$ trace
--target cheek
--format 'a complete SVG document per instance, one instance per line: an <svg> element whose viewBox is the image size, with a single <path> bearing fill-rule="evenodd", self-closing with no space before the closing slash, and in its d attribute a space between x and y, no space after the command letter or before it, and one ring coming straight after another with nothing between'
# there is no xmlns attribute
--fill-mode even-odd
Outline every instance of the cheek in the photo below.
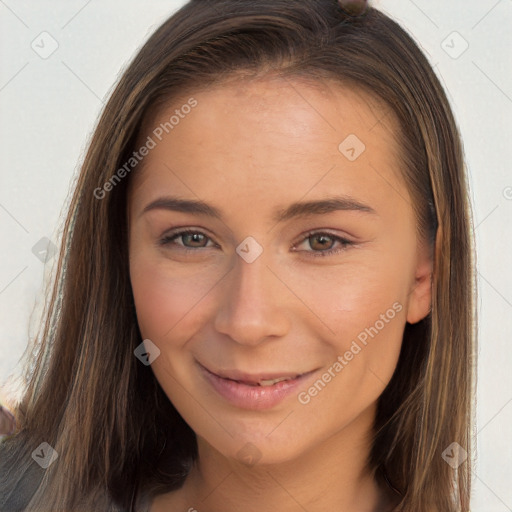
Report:
<svg viewBox="0 0 512 512"><path fill-rule="evenodd" d="M130 275L132 288L140 330L144 338L159 340L165 337L179 325L186 325L187 315L191 315L194 310L198 311L201 298L205 296L210 288L209 281L192 276L177 276L177 272L172 270L172 266L163 264L146 258L132 258L130 266Z"/></svg>
<svg viewBox="0 0 512 512"><path fill-rule="evenodd" d="M169 349L182 347L193 335L195 331L211 317L215 294L223 279L229 272L230 268L198 263L187 263L174 261L162 254L143 247L134 247L130 255L130 279L139 327L143 338L148 338L160 345L167 345Z"/></svg>
<svg viewBox="0 0 512 512"><path fill-rule="evenodd" d="M394 255L388 256L381 250L371 253L356 255L342 264L333 266L301 266L301 268L281 268L280 277L292 289L294 294L302 304L307 306L314 315L307 315L307 319L316 317L320 333L325 333L326 337L343 347L347 340L351 339L367 327L371 326L390 310L389 315L395 324L403 322L403 315L396 315L393 305L396 301L403 306L407 297L407 286L409 281L406 266L396 264Z"/></svg>
<svg viewBox="0 0 512 512"><path fill-rule="evenodd" d="M324 380L331 391L324 394L318 403L327 406L327 401L334 398L336 402L343 403L347 410L356 404L369 403L377 398L389 381L396 367L401 348L406 316L405 304L407 299L410 263L400 258L392 251L376 251L372 254L355 256L352 265L347 258L346 264L327 268L306 268L299 272L289 273L287 279L294 283L294 291L315 313L318 320L302 324L304 328L310 331L309 339L317 339L322 336L324 342L317 348L329 356L325 360L328 369L338 361L339 365L332 369L337 378L326 375ZM344 360L339 362L338 355ZM317 388L322 389L322 382ZM354 401L355 394L359 399Z"/></svg>
<svg viewBox="0 0 512 512"><path fill-rule="evenodd" d="M382 390L389 381L396 367L402 343L406 314L406 281L403 270L395 267L391 261L388 266L385 261L360 273L358 277L346 282L346 294L342 299L345 303L346 310L341 313L338 327L344 334L343 338L344 342L339 348L348 364L353 367L354 373L363 376L370 385L370 389Z"/></svg>
<svg viewBox="0 0 512 512"><path fill-rule="evenodd" d="M391 378L396 368L402 344L403 331L405 323L405 310L400 299L400 292L394 283L384 286L385 281L376 282L362 280L361 276L352 280L348 279L338 287L338 291L323 297L323 303L328 313L322 318L326 323L334 327L335 334L325 338L330 346L323 344L321 350L329 354L322 375L297 397L299 404L303 405L304 421L316 426L311 428L326 429L327 435L336 432L341 427L345 426L378 400ZM327 416L325 411L332 411ZM336 301L336 307L331 304Z"/></svg>

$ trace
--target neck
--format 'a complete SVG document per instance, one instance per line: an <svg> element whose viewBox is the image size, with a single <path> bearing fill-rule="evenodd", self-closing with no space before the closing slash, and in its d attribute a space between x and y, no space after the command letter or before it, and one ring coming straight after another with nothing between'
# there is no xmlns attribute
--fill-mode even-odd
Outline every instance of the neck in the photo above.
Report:
<svg viewBox="0 0 512 512"><path fill-rule="evenodd" d="M276 464L248 466L223 456L202 438L198 438L198 448L199 456L183 487L183 494L189 510L201 512L232 512L249 509L253 512L267 512L271 510L314 512L328 510L339 512L384 512L389 503L386 491L381 489L366 466L371 444L370 434L375 411L372 407L343 429L296 458Z"/></svg>

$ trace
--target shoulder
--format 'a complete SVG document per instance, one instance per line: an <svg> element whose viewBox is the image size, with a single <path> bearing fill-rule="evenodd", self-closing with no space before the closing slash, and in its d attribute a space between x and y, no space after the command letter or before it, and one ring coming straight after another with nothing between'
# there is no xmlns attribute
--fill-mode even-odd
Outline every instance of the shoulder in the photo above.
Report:
<svg viewBox="0 0 512 512"><path fill-rule="evenodd" d="M151 497L151 499L148 498L144 504L146 508L137 509L137 512L167 512L170 510L188 510L186 498L181 488L173 491Z"/></svg>
<svg viewBox="0 0 512 512"><path fill-rule="evenodd" d="M32 459L28 460L26 456L19 456L24 452L13 439L7 438L3 438L0 444L0 510L15 511L21 511L25 509L40 485L44 475L44 469L34 463Z"/></svg>

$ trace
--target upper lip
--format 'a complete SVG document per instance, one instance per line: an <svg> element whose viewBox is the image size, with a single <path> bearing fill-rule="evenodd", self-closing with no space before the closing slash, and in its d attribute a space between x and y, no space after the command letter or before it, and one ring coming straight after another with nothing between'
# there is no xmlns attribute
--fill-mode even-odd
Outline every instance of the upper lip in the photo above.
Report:
<svg viewBox="0 0 512 512"><path fill-rule="evenodd" d="M248 373L233 369L225 370L227 369L212 370L199 363L204 368L208 371L222 378L243 382L256 384L262 381L286 378L292 379L309 372L296 372L278 371L268 372Z"/></svg>

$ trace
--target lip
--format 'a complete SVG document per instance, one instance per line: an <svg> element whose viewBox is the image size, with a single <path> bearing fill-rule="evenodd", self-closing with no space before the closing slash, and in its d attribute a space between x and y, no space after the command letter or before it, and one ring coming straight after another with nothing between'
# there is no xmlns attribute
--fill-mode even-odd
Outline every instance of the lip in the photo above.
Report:
<svg viewBox="0 0 512 512"><path fill-rule="evenodd" d="M218 394L236 407L253 410L263 410L272 408L289 396L295 393L298 387L317 370L309 371L301 374L286 372L267 372L255 374L249 374L235 370L213 372L201 364L197 362L203 376ZM269 386L253 385L261 380L273 380L282 377L293 377L289 380L281 381Z"/></svg>

